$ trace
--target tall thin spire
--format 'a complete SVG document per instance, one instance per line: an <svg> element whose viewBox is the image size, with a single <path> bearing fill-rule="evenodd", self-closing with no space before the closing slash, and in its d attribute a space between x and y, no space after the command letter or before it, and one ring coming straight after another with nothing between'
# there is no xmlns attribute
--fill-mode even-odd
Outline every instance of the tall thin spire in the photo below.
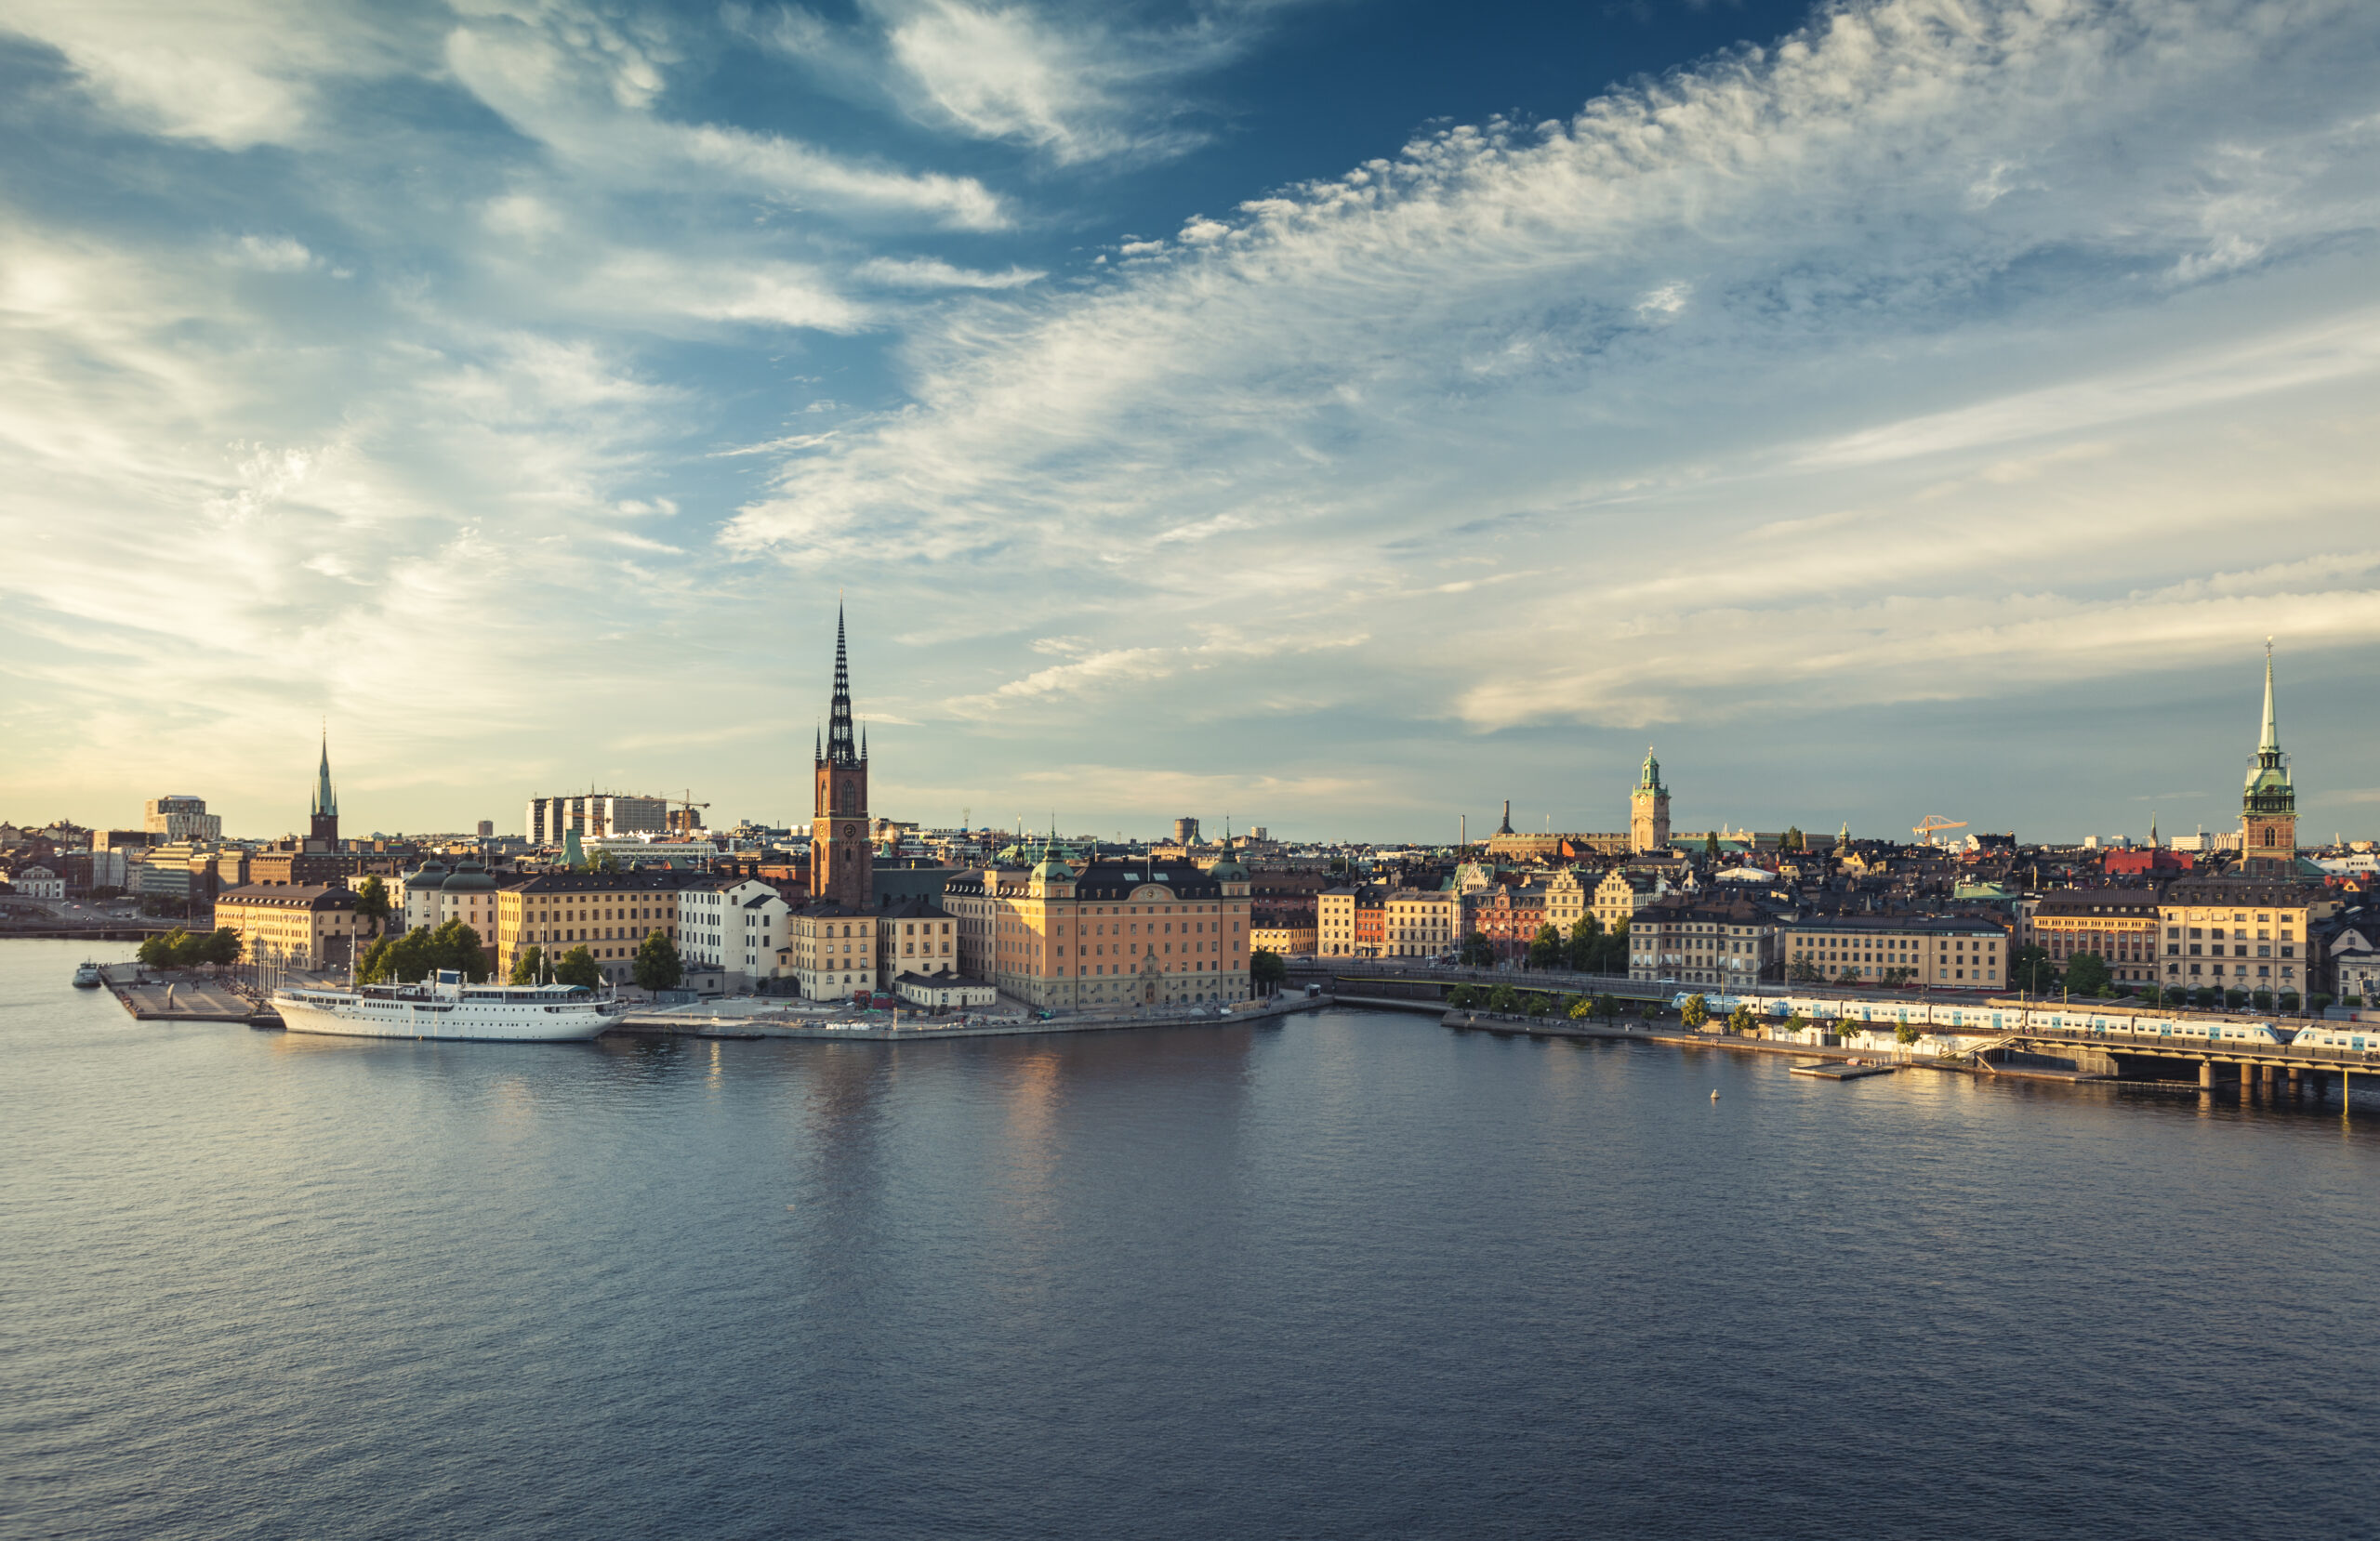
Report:
<svg viewBox="0 0 2380 1541"><path fill-rule="evenodd" d="M318 770L318 782L312 796L310 812L314 815L335 815L337 811L336 795L327 758L327 739L325 727L323 737L321 757Z"/></svg>
<svg viewBox="0 0 2380 1541"><path fill-rule="evenodd" d="M2272 639L2268 636L2267 639L2267 665L2265 686L2262 734L2259 745L2259 753L2278 753L2280 749L2275 702Z"/></svg>
<svg viewBox="0 0 2380 1541"><path fill-rule="evenodd" d="M825 757L830 764L855 765L862 757L855 743L852 708L843 610L839 601L833 692L828 725Z"/></svg>

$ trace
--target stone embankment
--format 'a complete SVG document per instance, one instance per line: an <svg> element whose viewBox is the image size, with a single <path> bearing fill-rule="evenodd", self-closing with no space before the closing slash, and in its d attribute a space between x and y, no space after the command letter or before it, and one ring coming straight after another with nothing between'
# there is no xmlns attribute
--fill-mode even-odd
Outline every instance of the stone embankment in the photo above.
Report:
<svg viewBox="0 0 2380 1541"><path fill-rule="evenodd" d="M1335 1004L1330 996L1284 995L1227 1009L1153 1008L1126 1013L1065 1015L1044 1019L1033 1017L906 1018L897 1023L875 1015L829 1021L813 1017L753 1015L725 1016L674 1012L630 1012L604 1035L822 1041L923 1042L959 1038L1036 1035L1150 1028L1236 1025Z"/></svg>

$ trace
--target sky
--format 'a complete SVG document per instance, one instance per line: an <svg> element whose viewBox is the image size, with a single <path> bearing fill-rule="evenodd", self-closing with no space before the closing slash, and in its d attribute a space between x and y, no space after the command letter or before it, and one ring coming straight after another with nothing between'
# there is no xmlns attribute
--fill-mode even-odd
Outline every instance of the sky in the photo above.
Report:
<svg viewBox="0 0 2380 1541"><path fill-rule="evenodd" d="M2235 826L2271 637L2307 836L2380 833L2380 10L2364 0L1882 0L1850 5L863 0L821 5L0 0L0 818L125 825L161 793L198 794L243 834L298 828L326 727L348 832L520 827L526 798L593 786L706 799L713 822L803 820L840 603L882 815L1146 836L1183 813L1294 838L1452 839L1460 826L1617 830L1646 745L1659 749L1678 825L1899 832L1931 812L2036 839Z"/></svg>

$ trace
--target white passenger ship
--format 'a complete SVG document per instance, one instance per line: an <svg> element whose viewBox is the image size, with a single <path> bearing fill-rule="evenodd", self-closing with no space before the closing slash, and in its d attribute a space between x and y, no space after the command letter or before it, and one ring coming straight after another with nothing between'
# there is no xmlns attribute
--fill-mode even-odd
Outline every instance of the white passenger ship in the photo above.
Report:
<svg viewBox="0 0 2380 1541"><path fill-rule="evenodd" d="M615 999L594 996L582 988L560 984L517 985L467 983L457 971L443 970L415 985L366 985L351 989L287 987L275 992L271 1000L288 1032L353 1036L522 1042L580 1041L595 1038L616 1021L625 1005Z"/></svg>

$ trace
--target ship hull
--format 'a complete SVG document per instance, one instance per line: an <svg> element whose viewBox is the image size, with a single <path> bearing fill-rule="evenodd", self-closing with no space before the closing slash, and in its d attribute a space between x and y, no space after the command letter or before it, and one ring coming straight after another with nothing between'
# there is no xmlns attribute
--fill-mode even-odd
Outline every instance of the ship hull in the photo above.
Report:
<svg viewBox="0 0 2380 1541"><path fill-rule="evenodd" d="M472 1042L571 1042L595 1039L616 1019L589 1006L458 1008L443 1010L429 1003L404 1003L376 1008L360 1004L328 1004L276 994L271 1002L288 1032L337 1036Z"/></svg>

